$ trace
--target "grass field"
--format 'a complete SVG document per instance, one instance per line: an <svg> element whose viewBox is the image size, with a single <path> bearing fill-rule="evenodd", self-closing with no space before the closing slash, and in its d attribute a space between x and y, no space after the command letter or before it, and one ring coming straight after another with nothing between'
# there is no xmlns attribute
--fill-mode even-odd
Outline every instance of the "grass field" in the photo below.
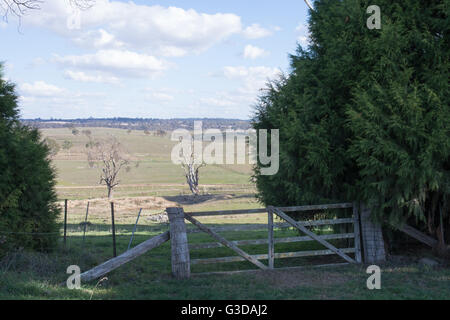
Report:
<svg viewBox="0 0 450 320"><path fill-rule="evenodd" d="M72 141L74 145L70 150L61 151L53 160L58 172L57 192L62 204L64 199L69 199L68 214L68 241L65 249L60 238L58 250L49 254L22 252L13 253L0 262L0 299L390 299L450 299L450 268L429 268L418 264L416 256L392 257L382 268L382 289L371 291L366 288L367 275L365 266L359 265L319 268L311 266L342 261L335 256L294 258L276 260L276 267L304 266L304 269L222 275L195 275L190 280L178 281L171 277L170 244L166 243L110 273L105 281L82 284L82 290L70 290L61 285L67 278L66 270L69 265L79 265L83 272L111 258L112 246L110 209L105 186L99 186L99 168L89 169L83 151L87 138L81 135L75 137L69 129L43 129L44 136L52 137L61 144L66 140ZM112 133L124 144L135 162L139 161L139 166L133 167L130 173L121 176L122 183L115 191L115 215L118 255L126 251L139 208L143 209L133 246L169 229L167 224L154 222L152 218L171 206L181 206L187 211L203 211L259 208L255 187L250 180L251 166L207 166L201 173L201 196L192 197L184 180L183 170L170 162L170 151L173 144L168 137L155 137L136 131L129 134L126 130L95 128L90 128L94 137L105 137ZM198 218L201 222L209 226L261 224L263 230L267 222L266 214ZM191 266L194 273L255 269L248 261L233 263ZM191 252L191 259L213 257L236 256L234 252L226 248L198 249ZM321 245L314 242L276 244L276 252L282 252L324 249ZM267 230L246 232L221 232L228 240L262 239L267 237ZM207 234L198 233L189 235L189 244L214 242ZM267 253L267 245L242 247L249 254ZM83 243L83 228L81 224L84 220L88 200L90 204L86 238ZM275 237L298 236L294 230L282 229L275 232ZM345 240L333 240L334 245L342 248L353 245Z"/></svg>
<svg viewBox="0 0 450 320"><path fill-rule="evenodd" d="M142 256L109 274L105 281L82 284L81 290L70 290L60 285L69 276L64 273L68 265L74 264L79 265L83 271L111 257L111 238L107 231L91 231L83 248L80 232L71 234L68 250L61 249L49 255L41 254L17 254L8 259L9 268L4 265L0 268L0 299L220 299L384 299L388 300L403 299L450 299L450 270L446 268L429 268L416 263L414 259L406 257L400 261L390 262L382 266L382 290L368 290L366 286L367 276L365 266L359 265L350 265L338 267L314 268L308 266L312 261L291 261L294 265L305 264L305 269L245 273L229 275L193 275L190 280L177 281L170 275L170 247L168 243ZM157 226L148 226L138 233L135 244L161 232L164 228ZM120 226L120 235L117 240L119 253L126 250L129 234L124 232L125 226ZM225 268L252 268L246 263L235 263ZM212 241L201 235L197 235L191 242ZM228 249L215 251L215 255L229 255ZM193 272L209 271L207 269L194 266ZM205 254L200 251L190 257L201 257ZM245 247L249 252L256 253L258 249ZM291 250L295 248L278 247L277 250ZM297 249L312 249L310 244ZM216 271L224 268L219 265L212 268ZM252 233L251 237L258 236Z"/></svg>
<svg viewBox="0 0 450 320"><path fill-rule="evenodd" d="M123 185L185 184L184 172L181 166L173 164L171 160L171 151L176 142L170 141L170 136L160 137L145 134L141 131L133 131L129 134L127 130L107 128L84 128L84 130L91 130L93 138L102 139L112 135L120 141L131 158L131 171L127 173L123 172L119 178ZM101 168L89 168L85 151L85 146L89 140L84 134L73 135L69 129L42 129L43 137L49 137L56 140L60 146L65 141L73 142L73 147L68 150L61 150L53 160L58 173L58 186L98 186ZM239 184L250 185L251 165L209 165L201 170L201 183L206 185L223 184Z"/></svg>

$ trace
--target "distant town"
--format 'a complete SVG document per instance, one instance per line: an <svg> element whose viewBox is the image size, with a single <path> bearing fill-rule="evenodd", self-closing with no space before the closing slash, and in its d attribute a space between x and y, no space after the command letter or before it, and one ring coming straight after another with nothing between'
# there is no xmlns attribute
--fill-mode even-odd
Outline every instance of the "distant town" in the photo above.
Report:
<svg viewBox="0 0 450 320"><path fill-rule="evenodd" d="M223 130L227 129L242 130L248 130L251 126L251 121L247 120L231 119L214 119L208 118L202 119L198 118L173 119L117 118L88 118L86 119L21 119L22 123L39 129L50 128L94 127L115 128L130 130L138 130L159 131L157 130L172 131L181 128L192 130L194 126L194 121L202 121L204 129L213 128Z"/></svg>

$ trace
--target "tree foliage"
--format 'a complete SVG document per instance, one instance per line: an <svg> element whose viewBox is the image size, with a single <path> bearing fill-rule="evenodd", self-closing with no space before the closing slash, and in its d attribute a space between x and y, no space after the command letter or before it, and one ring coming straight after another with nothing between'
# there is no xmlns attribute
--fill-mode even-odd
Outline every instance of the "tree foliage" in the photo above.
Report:
<svg viewBox="0 0 450 320"><path fill-rule="evenodd" d="M0 255L9 250L19 248L41 250L49 250L55 246L58 233L58 226L56 221L59 210L56 204L56 195L54 191L55 181L55 175L49 161L49 149L41 139L38 131L29 127L21 125L18 120L18 100L13 84L3 80L0 67L0 165L1 169L0 174Z"/></svg>
<svg viewBox="0 0 450 320"><path fill-rule="evenodd" d="M450 166L449 53L449 37L448 1L438 0L424 2L417 0L393 1L381 0L376 3L381 8L382 26L381 30L369 30L365 23L369 16L365 11L372 2L361 0L317 0L309 18L310 44L306 50L299 46L296 54L291 56L291 72L271 83L257 105L253 122L256 129L280 128L280 172L274 176L262 176L259 172L260 165L255 168L255 177L262 202L273 205L291 205L360 200L369 205L376 219L396 224L409 219L428 227L428 232L436 234L440 220L447 219L446 227L449 231Z"/></svg>

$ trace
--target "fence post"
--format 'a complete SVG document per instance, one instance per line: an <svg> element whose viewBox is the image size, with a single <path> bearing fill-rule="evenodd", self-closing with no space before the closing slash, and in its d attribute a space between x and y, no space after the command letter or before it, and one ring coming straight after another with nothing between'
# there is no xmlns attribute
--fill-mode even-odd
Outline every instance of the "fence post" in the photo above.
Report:
<svg viewBox="0 0 450 320"><path fill-rule="evenodd" d="M355 259L357 263L361 263L362 261L361 248L361 237L360 228L359 207L359 203L355 202L354 204L353 202L353 215L354 223L353 221L354 227L354 237L355 255Z"/></svg>
<svg viewBox="0 0 450 320"><path fill-rule="evenodd" d="M65 199L64 212L64 247L66 247L67 230L67 213L68 201L69 200Z"/></svg>
<svg viewBox="0 0 450 320"><path fill-rule="evenodd" d="M370 264L380 262L384 262L386 259L382 229L380 224L374 223L371 219L371 210L360 203L360 209L361 228L362 240L364 255L364 263Z"/></svg>
<svg viewBox="0 0 450 320"><path fill-rule="evenodd" d="M166 209L169 218L170 226L171 252L172 273L176 279L188 279L190 276L190 260L188 242L183 208L172 207Z"/></svg>
<svg viewBox="0 0 450 320"><path fill-rule="evenodd" d="M116 249L116 242L115 227L114 210L114 204L115 203L111 202L111 210L112 224L112 228L113 246L113 256L115 257L117 256Z"/></svg>
<svg viewBox="0 0 450 320"><path fill-rule="evenodd" d="M274 233L273 218L273 214L272 207L268 207L268 263L269 269L274 269Z"/></svg>
<svg viewBox="0 0 450 320"><path fill-rule="evenodd" d="M88 200L87 206L85 220L83 234L83 244L84 246L85 238L86 231L88 218L89 208L89 202Z"/></svg>

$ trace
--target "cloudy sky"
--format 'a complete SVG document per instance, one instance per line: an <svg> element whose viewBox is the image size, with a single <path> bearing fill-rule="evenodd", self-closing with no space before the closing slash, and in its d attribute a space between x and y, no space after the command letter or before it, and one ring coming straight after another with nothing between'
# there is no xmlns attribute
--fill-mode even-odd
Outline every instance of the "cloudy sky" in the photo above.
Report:
<svg viewBox="0 0 450 320"><path fill-rule="evenodd" d="M17 84L23 118L67 118L109 117L177 118L196 117L247 119L251 117L254 104L267 79L275 78L280 71L289 72L288 53L294 53L297 45L307 46L307 22L308 9L303 0L209 0L123 1L97 0L93 8L80 12L69 5L69 0L46 0L39 11L29 11L20 23L11 17L7 23L0 21L1 50L0 61L6 62L6 77Z"/></svg>

